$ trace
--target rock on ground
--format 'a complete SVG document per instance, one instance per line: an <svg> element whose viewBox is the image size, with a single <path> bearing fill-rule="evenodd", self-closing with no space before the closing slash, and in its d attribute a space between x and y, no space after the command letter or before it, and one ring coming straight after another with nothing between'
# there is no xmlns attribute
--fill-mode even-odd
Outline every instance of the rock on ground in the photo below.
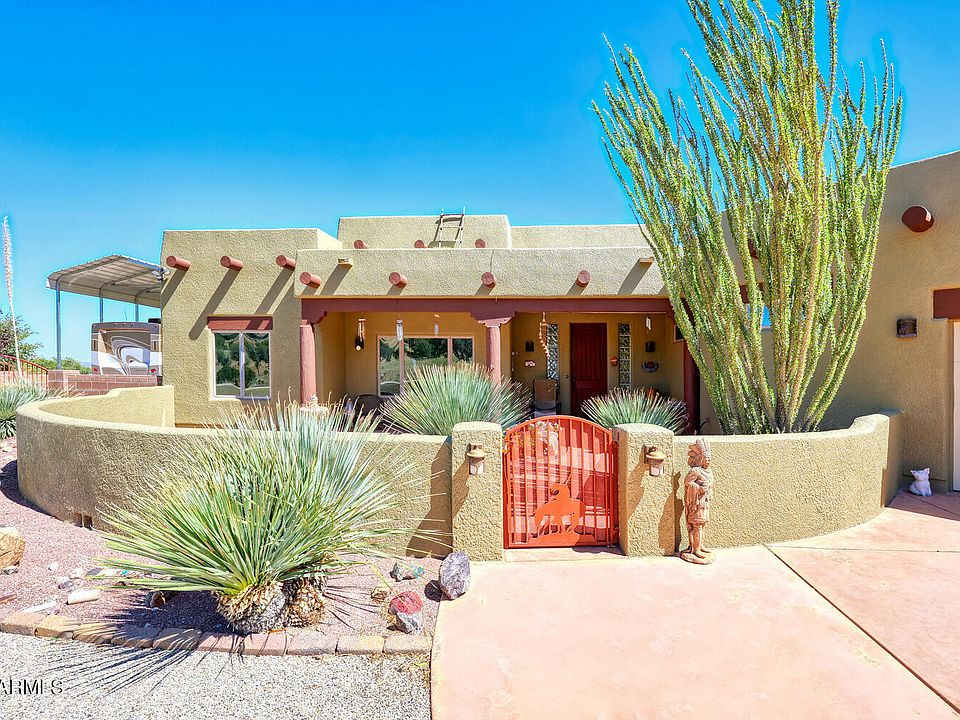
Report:
<svg viewBox="0 0 960 720"><path fill-rule="evenodd" d="M16 527L0 526L0 568L5 568L18 565L23 557L25 546L25 540Z"/></svg>
<svg viewBox="0 0 960 720"><path fill-rule="evenodd" d="M448 599L453 600L461 596L469 589L470 581L470 566L468 557L465 552L459 551L450 554L443 560L439 573L439 583L442 591Z"/></svg>

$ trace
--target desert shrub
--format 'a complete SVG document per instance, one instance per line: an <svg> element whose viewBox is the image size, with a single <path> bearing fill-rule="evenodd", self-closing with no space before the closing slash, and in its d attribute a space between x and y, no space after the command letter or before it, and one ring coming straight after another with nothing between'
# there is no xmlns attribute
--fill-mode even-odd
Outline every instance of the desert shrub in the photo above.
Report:
<svg viewBox="0 0 960 720"><path fill-rule="evenodd" d="M0 439L9 438L16 434L16 427L17 411L22 405L60 395L58 393L49 391L43 386L25 381L17 381L0 385Z"/></svg>
<svg viewBox="0 0 960 720"><path fill-rule="evenodd" d="M686 428L687 421L687 412L685 404L679 400L662 395L650 388L627 390L618 388L603 396L592 398L583 403L583 411L591 420L608 428L621 424L634 423L651 424L667 428L674 432L679 432Z"/></svg>
<svg viewBox="0 0 960 720"><path fill-rule="evenodd" d="M259 632L283 626L313 624L322 615L325 579L368 555L384 554L384 540L409 531L386 523L399 501L390 484L406 469L383 461L383 452L365 445L378 442L371 432L372 420L347 418L342 412L316 413L290 405L273 412L267 410L243 416L212 436L195 436L184 443L177 461L162 469L155 488L148 490L136 510L113 508L106 517L113 530L107 534L107 547L140 557L111 563L114 568L151 575L130 581L142 587L187 591L210 591L218 598L218 610L239 632ZM392 467L389 477L376 468Z"/></svg>
<svg viewBox="0 0 960 720"><path fill-rule="evenodd" d="M479 365L459 364L451 366L420 366L407 377L401 394L386 402L381 411L388 423L395 427L409 432L427 435L448 435L456 424L470 421L496 422L507 428L522 420L528 412L529 397L522 385L506 382L495 385L486 369Z"/></svg>

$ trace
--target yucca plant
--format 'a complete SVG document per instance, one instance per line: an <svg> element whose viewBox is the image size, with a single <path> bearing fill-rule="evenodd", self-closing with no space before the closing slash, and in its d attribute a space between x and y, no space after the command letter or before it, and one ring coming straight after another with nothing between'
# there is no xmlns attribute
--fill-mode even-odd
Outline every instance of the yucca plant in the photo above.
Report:
<svg viewBox="0 0 960 720"><path fill-rule="evenodd" d="M417 368L407 377L401 394L388 401L381 410L388 423L397 428L413 433L428 435L448 435L457 423L475 421L494 422L508 428L526 417L529 399L524 386L511 382L494 383L486 369L480 365L459 364L451 366L426 366Z"/></svg>
<svg viewBox="0 0 960 720"><path fill-rule="evenodd" d="M686 406L682 401L660 394L651 388L636 389L632 390L617 388L605 395L588 399L582 406L584 414L593 421L610 429L619 424L638 423L655 425L667 428L676 433L685 429L687 422L687 413Z"/></svg>
<svg viewBox="0 0 960 720"><path fill-rule="evenodd" d="M339 410L328 414L306 412L293 404L273 412L261 411L234 419L229 427L213 435L195 436L185 441L175 465L161 469L157 485L146 491L135 511L114 507L106 515L112 531L106 534L108 548L140 557L133 560L109 560L111 567L149 575L128 582L143 587L184 591L210 591L217 597L219 611L239 633L261 632L284 626L313 624L322 616L325 579L370 555L384 554L386 539L411 531L386 523L399 501L390 483L406 469L383 461L369 419L351 419ZM392 467L389 477L376 467Z"/></svg>
<svg viewBox="0 0 960 720"><path fill-rule="evenodd" d="M60 393L50 391L40 385L25 381L16 381L0 385L0 439L5 439L14 436L16 432L17 411L22 405L51 397L60 396Z"/></svg>

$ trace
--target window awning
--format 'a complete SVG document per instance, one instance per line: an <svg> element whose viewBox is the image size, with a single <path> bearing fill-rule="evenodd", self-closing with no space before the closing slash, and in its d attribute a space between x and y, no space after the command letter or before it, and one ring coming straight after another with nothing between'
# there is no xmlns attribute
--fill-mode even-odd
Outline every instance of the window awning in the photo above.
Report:
<svg viewBox="0 0 960 720"><path fill-rule="evenodd" d="M157 264L122 255L110 255L98 259L53 272L47 278L46 287L55 290L159 308L161 304L161 290L167 270Z"/></svg>

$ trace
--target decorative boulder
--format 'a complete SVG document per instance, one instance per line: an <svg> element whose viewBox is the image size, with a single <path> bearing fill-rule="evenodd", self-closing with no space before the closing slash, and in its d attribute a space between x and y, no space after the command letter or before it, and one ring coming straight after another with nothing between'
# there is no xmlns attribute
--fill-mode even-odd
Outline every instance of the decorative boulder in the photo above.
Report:
<svg viewBox="0 0 960 720"><path fill-rule="evenodd" d="M404 563L396 562L393 568L390 572L390 576L397 582L419 578L425 573L424 568L416 565L411 565Z"/></svg>
<svg viewBox="0 0 960 720"><path fill-rule="evenodd" d="M395 596L390 602L387 613L395 617L397 628L405 633L420 633L423 629L423 600L416 592L406 591Z"/></svg>
<svg viewBox="0 0 960 720"><path fill-rule="evenodd" d="M439 573L439 585L444 595L450 600L454 600L462 595L469 589L470 581L470 566L468 557L465 552L459 551L450 554L443 560Z"/></svg>
<svg viewBox="0 0 960 720"><path fill-rule="evenodd" d="M19 531L14 527L4 526L0 526L0 568L5 568L18 565L23 557L25 546L25 540Z"/></svg>

